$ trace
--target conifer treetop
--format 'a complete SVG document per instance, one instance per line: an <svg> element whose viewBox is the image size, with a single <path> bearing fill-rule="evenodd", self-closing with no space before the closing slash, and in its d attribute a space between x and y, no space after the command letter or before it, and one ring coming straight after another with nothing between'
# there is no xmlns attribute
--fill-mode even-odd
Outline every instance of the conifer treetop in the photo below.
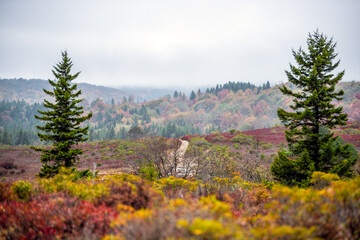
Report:
<svg viewBox="0 0 360 240"><path fill-rule="evenodd" d="M55 100L52 102L44 99L44 106L49 110L45 111L38 111L41 115L35 115L36 118L45 122L43 126L36 126L39 131L38 135L41 141L49 141L53 142L53 149L34 147L32 148L42 152L40 161L44 164L40 175L50 176L57 172L60 166L71 167L78 159L78 155L82 154L82 149L72 147L80 142L87 140L86 136L88 132L88 127L81 127L80 124L92 117L92 113L84 115L83 107L77 105L84 99L77 99L81 94L81 90L77 90L77 85L71 82L77 78L80 72L71 75L71 69L73 65L71 60L68 56L65 50L62 54L62 61L55 65L52 70L55 80L48 80L53 88L52 91L43 89L45 93Z"/></svg>
<svg viewBox="0 0 360 240"><path fill-rule="evenodd" d="M288 129L285 133L290 152L295 156L291 158L280 152L272 164L271 171L275 179L279 180L283 183L289 185L296 185L306 187L310 182L312 172L317 171L335 173L342 177L348 177L353 176L352 166L356 163L357 159L350 156L349 144L340 144L341 141L332 134L331 129L338 125L346 125L347 118L347 114L342 113L343 108L340 106L336 107L332 102L334 100L342 100L343 91L335 92L335 86L342 78L345 72L344 70L336 74L332 73L340 65L340 60L336 60L337 54L335 51L336 44L332 38L329 39L318 31L309 34L307 41L308 48L306 52L300 47L298 51L292 50L297 65L290 64L290 70L285 72L289 82L297 86L300 89L292 90L283 85L279 89L285 95L291 96L294 103L290 105L291 111L286 111L280 108L277 109L278 116L281 121Z"/></svg>

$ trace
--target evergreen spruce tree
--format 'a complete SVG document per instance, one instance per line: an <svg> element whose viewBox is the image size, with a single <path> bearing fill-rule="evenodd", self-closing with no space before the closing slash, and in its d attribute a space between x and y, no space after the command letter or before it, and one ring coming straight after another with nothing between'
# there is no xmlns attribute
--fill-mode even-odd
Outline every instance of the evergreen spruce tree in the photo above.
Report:
<svg viewBox="0 0 360 240"><path fill-rule="evenodd" d="M66 51L62 53L62 60L55 66L52 72L56 80L48 80L54 91L43 89L45 93L54 99L54 102L44 99L44 106L49 110L45 111L38 111L42 116L35 115L35 118L46 122L43 126L35 126L44 133L37 132L41 141L51 141L53 146L51 149L36 147L32 147L34 150L42 152L41 157L42 167L39 174L40 177L50 177L57 173L60 166L72 167L79 157L83 152L80 148L72 148L80 142L88 139L84 137L88 132L88 127L81 128L80 124L92 117L92 113L84 115L83 107L77 105L83 100L77 98L81 95L81 90L77 90L77 85L71 83L81 72L71 75L71 68L73 65L71 60L67 55Z"/></svg>
<svg viewBox="0 0 360 240"><path fill-rule="evenodd" d="M122 127L120 133L120 139L125 139L126 137L126 132L124 127Z"/></svg>
<svg viewBox="0 0 360 240"><path fill-rule="evenodd" d="M27 130L20 129L18 133L17 134L15 142L15 145L25 145L29 144L30 140L29 142L29 137L27 132L25 131Z"/></svg>
<svg viewBox="0 0 360 240"><path fill-rule="evenodd" d="M7 145L11 145L12 139L11 140L11 135L7 130L6 128L3 133L2 142L3 144Z"/></svg>
<svg viewBox="0 0 360 240"><path fill-rule="evenodd" d="M89 133L88 141L90 141L90 142L94 140L94 128L90 128Z"/></svg>
<svg viewBox="0 0 360 240"><path fill-rule="evenodd" d="M267 81L266 84L266 89L270 89L271 87L269 81Z"/></svg>
<svg viewBox="0 0 360 240"><path fill-rule="evenodd" d="M290 149L296 157L292 159L280 152L274 160L271 170L274 178L287 185L298 185L304 187L308 185L312 172L317 171L335 173L342 177L351 177L353 174L352 166L356 163L357 159L350 156L349 148L349 144L341 145L334 144L338 137L334 137L330 130L339 125L346 125L347 118L347 114L342 113L342 107L336 107L330 103L334 100L342 100L343 91L335 92L335 86L343 77L344 71L340 72L335 75L331 72L339 65L340 61L335 61L337 54L335 51L336 43L317 31L308 36L307 42L308 46L308 53L300 48L297 52L293 50L293 55L298 66L290 65L290 71L286 71L289 82L298 87L301 91L292 91L284 85L279 90L284 94L293 97L293 104L289 107L294 111L288 112L283 109L279 108L278 113L279 118L288 129L286 132L286 138Z"/></svg>
<svg viewBox="0 0 360 240"><path fill-rule="evenodd" d="M196 97L196 95L194 91L192 91L190 97L190 99L191 101L195 99Z"/></svg>
<svg viewBox="0 0 360 240"><path fill-rule="evenodd" d="M110 126L112 127L109 129L107 136L108 134L107 139L114 139L116 135L115 129L114 126Z"/></svg>

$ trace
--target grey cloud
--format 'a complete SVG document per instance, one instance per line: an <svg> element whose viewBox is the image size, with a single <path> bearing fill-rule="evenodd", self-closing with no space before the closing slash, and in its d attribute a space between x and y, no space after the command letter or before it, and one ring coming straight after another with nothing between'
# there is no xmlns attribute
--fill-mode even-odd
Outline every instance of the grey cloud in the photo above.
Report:
<svg viewBox="0 0 360 240"><path fill-rule="evenodd" d="M341 69L346 69L345 80L359 80L360 72L359 42L360 36L358 29L360 1L350 1L320 0L316 1L304 0L291 1L279 0L232 1L204 0L197 1L183 0L168 1L164 0L146 1L84 1L40 1L7 1L0 1L0 77L51 78L51 66L60 60L60 51L67 49L74 62L74 70L82 70L79 81L105 85L122 85L173 86L182 84L190 86L211 85L228 81L247 81L260 84L268 80L274 84L286 81L284 71L292 61L291 48L306 47L307 33L318 29L337 41L339 56L342 60Z"/></svg>

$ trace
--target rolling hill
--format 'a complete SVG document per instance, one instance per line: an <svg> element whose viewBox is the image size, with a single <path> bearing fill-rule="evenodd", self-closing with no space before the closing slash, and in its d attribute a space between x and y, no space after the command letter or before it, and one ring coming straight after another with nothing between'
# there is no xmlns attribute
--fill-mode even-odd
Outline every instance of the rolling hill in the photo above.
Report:
<svg viewBox="0 0 360 240"><path fill-rule="evenodd" d="M91 140L114 139L123 139L127 137L129 130L135 126L139 126L143 134L171 137L180 137L190 134L210 134L214 131L226 131L234 129L243 131L271 127L280 123L276 113L279 107L289 109L292 100L280 92L277 86L267 89L249 88L245 90L232 91L228 89L220 89L214 92L198 92L192 101L183 94L172 96L168 95L146 102L139 102L123 99L119 102L123 94L121 90L85 84L78 85L83 89L83 97L91 99L82 103L86 112L93 112L93 116L89 123ZM33 104L22 102L12 102L0 101L0 140L4 143L4 135L6 130L8 139L10 134L13 141L7 140L14 145L21 134L21 130L32 136L30 142L37 140L35 125L40 123L35 121L34 116L41 106L37 103ZM45 81L37 80L19 80L15 82L0 80L1 94L1 99L20 100L25 97L29 102L43 99L41 87L46 87ZM336 106L342 106L350 121L360 121L360 82L340 82L337 87L345 92L343 100L334 102ZM111 98L116 99L116 104L111 104ZM286 83L288 87L294 89L290 84ZM32 81L36 84L31 85Z"/></svg>
<svg viewBox="0 0 360 240"><path fill-rule="evenodd" d="M110 103L112 99L119 103L124 96L129 97L132 93L136 101L142 102L146 100L153 100L170 93L174 90L166 88L161 89L140 87L139 88L125 87L121 89L94 85L86 83L77 83L78 88L82 90L82 97L90 103L91 102L98 98L102 99L105 103ZM46 96L42 89L51 89L51 87L47 80L35 79L31 79L29 80L20 78L18 79L0 79L0 100L6 100L10 101L19 100L23 100L29 103L41 103Z"/></svg>

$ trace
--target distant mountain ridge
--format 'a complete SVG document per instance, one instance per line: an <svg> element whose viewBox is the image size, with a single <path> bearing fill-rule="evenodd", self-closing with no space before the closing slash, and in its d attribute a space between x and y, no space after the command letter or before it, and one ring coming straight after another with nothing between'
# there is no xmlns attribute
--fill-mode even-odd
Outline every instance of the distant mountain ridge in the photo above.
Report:
<svg viewBox="0 0 360 240"><path fill-rule="evenodd" d="M83 98L90 102L94 101L97 98L101 98L105 102L110 103L113 98L116 102L120 102L123 97L128 97L132 94L134 94L136 101L142 102L145 100L153 100L163 96L172 92L172 89L166 89L126 87L120 89L116 88L94 85L86 83L76 83L82 91L82 98ZM0 79L0 100L6 100L10 101L17 100L24 100L29 103L40 103L48 96L43 92L43 88L50 90L51 87L47 80L37 79L24 79L20 78L18 79Z"/></svg>

